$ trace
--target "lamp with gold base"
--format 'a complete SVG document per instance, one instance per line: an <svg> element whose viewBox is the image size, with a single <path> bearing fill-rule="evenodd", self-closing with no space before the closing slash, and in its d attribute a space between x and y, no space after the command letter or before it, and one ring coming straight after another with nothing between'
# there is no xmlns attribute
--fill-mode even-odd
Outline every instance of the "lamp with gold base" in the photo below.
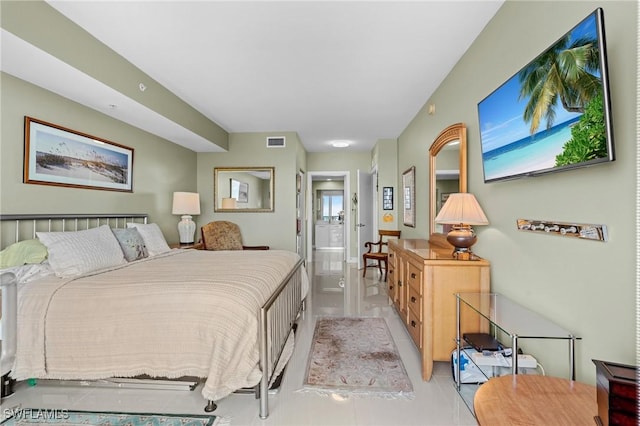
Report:
<svg viewBox="0 0 640 426"><path fill-rule="evenodd" d="M448 198L435 219L435 223L448 224L453 225L451 230L447 235L447 240L454 248L453 257L460 260L469 260L475 258L470 248L477 240L476 234L470 225L488 225L489 223L487 218L473 194L467 193L452 193Z"/></svg>

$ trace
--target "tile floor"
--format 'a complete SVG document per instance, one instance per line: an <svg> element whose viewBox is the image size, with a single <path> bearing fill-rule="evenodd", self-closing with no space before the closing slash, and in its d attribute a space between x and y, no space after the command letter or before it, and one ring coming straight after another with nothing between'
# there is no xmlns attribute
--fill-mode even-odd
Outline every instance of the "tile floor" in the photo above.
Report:
<svg viewBox="0 0 640 426"><path fill-rule="evenodd" d="M312 280L312 287L307 299L307 308L299 322L295 350L278 393L270 397L270 414L267 420L260 419L258 401L251 394L234 394L218 402L218 409L213 413L229 418L232 426L255 425L301 426L360 425L396 426L403 425L476 425L475 418L457 393L452 381L450 364L446 362L435 363L433 378L428 383L421 380L419 354L395 311L388 301L385 285L374 268L369 269L364 279L355 264L342 262L342 250L319 250L314 255L314 261L307 268ZM387 321L406 368L413 382L415 396L414 400L342 399L295 392L301 388L316 317L325 315L364 316L384 317ZM99 387L61 386L39 383L34 386L19 382L15 394L1 402L0 419L5 410L18 406L26 407L121 411L178 413L202 413L205 403L197 387L195 391L177 391L103 388Z"/></svg>

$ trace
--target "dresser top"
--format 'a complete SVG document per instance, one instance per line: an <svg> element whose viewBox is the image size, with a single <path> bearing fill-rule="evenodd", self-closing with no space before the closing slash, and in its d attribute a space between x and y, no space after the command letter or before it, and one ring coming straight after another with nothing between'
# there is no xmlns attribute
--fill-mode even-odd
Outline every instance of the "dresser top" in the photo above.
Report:
<svg viewBox="0 0 640 426"><path fill-rule="evenodd" d="M466 261L454 259L452 255L453 253L453 248L446 248L432 244L427 239L391 239L389 242L389 246L396 250L412 253L425 260L448 260L456 262L487 262L483 259L479 258L472 261Z"/></svg>

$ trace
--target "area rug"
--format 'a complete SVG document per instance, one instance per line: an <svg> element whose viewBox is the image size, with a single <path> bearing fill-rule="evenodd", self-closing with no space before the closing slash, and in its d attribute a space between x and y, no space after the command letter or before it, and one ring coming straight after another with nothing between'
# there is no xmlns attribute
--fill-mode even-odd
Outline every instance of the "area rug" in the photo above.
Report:
<svg viewBox="0 0 640 426"><path fill-rule="evenodd" d="M99 426L217 426L229 425L228 419L211 415L194 415L135 413L101 412L77 411L58 409L39 409L25 408L27 409L7 410L3 413L11 416L0 423L3 426L41 425L74 426L84 425Z"/></svg>
<svg viewBox="0 0 640 426"><path fill-rule="evenodd" d="M307 365L306 374L301 392L315 392L321 394L363 397L402 398L413 398L413 388L384 318L365 318L328 317L317 319Z"/></svg>

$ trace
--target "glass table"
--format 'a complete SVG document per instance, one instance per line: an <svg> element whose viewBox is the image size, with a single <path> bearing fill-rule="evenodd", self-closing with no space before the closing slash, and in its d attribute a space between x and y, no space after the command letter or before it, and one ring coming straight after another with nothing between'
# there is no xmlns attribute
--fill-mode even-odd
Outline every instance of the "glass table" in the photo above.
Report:
<svg viewBox="0 0 640 426"><path fill-rule="evenodd" d="M459 360L463 339L461 318L469 318L469 314L461 315L462 310L475 312L478 316L477 330L495 336L499 334L510 339L512 354L511 368L514 375L518 373L518 347L520 339L558 339L567 340L569 347L570 379L575 381L575 342L580 338L537 313L521 305L498 293L456 293L456 318L457 332L456 341L457 355ZM456 386L459 392L461 387L460 372L460 362L456 362L457 371Z"/></svg>

